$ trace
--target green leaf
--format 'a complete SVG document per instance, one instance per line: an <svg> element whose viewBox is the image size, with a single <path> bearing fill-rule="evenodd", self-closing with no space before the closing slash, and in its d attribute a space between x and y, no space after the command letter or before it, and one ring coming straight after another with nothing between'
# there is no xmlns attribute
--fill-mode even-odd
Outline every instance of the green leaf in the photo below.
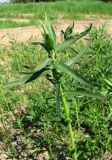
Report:
<svg viewBox="0 0 112 160"><path fill-rule="evenodd" d="M74 21L73 24L68 26L66 30L64 32L63 30L61 31L63 35L65 40L66 40L72 35L74 26Z"/></svg>
<svg viewBox="0 0 112 160"><path fill-rule="evenodd" d="M54 40L52 40L49 34L44 34L44 40L46 45L49 49L49 53L53 52L51 51L54 50L55 48Z"/></svg>
<svg viewBox="0 0 112 160"><path fill-rule="evenodd" d="M89 43L81 52L71 59L65 63L65 64L69 66L75 64L73 63L77 63L82 56L86 53L87 53L88 50L90 46Z"/></svg>
<svg viewBox="0 0 112 160"><path fill-rule="evenodd" d="M111 88L112 88L112 82L109 80L105 78L104 79L105 83Z"/></svg>
<svg viewBox="0 0 112 160"><path fill-rule="evenodd" d="M14 81L10 83L3 85L7 88L10 88L22 85L25 83L26 79L19 81Z"/></svg>
<svg viewBox="0 0 112 160"><path fill-rule="evenodd" d="M54 29L52 25L51 24L51 28L53 33L54 41L55 45L54 45L56 48L56 34Z"/></svg>
<svg viewBox="0 0 112 160"><path fill-rule="evenodd" d="M55 49L56 45L56 35L54 30L51 24L46 15L45 16L45 21L43 24L41 21L41 24L43 28L44 32L43 35L44 41L47 47L49 48L50 52Z"/></svg>
<svg viewBox="0 0 112 160"><path fill-rule="evenodd" d="M41 76L44 72L49 70L50 69L46 67L51 63L52 59L53 58L49 58L46 60L41 64L39 64L41 65L33 70L35 71L30 72L31 75L25 79L20 81L16 81L6 84L5 83L5 87L11 88L12 87L18 86L23 84L28 83L38 78L39 76L40 78L40 74ZM26 73L29 74L29 71L28 73L26 72L25 71L25 75Z"/></svg>
<svg viewBox="0 0 112 160"><path fill-rule="evenodd" d="M38 65L38 67L34 69L33 74L27 79L25 83L31 82L32 81L36 79L44 72L50 69L48 68L47 68L50 63L52 62L52 58L50 58L46 59L43 63L41 63L39 67Z"/></svg>
<svg viewBox="0 0 112 160"><path fill-rule="evenodd" d="M73 43L75 42L84 36L91 30L92 24L88 27L90 28L88 28L83 32L79 33L81 34L74 35L70 37L61 44L60 44L56 47L56 51L59 52L66 49L67 48Z"/></svg>
<svg viewBox="0 0 112 160"><path fill-rule="evenodd" d="M55 38L54 30L51 23L46 14L45 15L45 20L44 25L42 22L42 27L43 27L45 32L50 35L51 39L54 40Z"/></svg>
<svg viewBox="0 0 112 160"><path fill-rule="evenodd" d="M48 66L53 60L52 58L47 58L47 59L42 62L44 63L41 63L38 67L33 70L33 72L36 72Z"/></svg>
<svg viewBox="0 0 112 160"><path fill-rule="evenodd" d="M44 68L40 70L36 72L35 71L32 75L31 73L31 76L23 80L19 81L20 80L16 81L6 84L5 85L6 88L10 88L22 85L26 83L27 83L31 82L39 77L41 76L39 75L43 75L41 74L49 69L46 68Z"/></svg>
<svg viewBox="0 0 112 160"><path fill-rule="evenodd" d="M31 44L35 45L39 45L43 47L47 52L48 53L50 53L50 49L49 48L45 43L41 42L34 42Z"/></svg>
<svg viewBox="0 0 112 160"><path fill-rule="evenodd" d="M98 99L105 99L105 97L101 96L103 95L91 93L87 91L83 90L71 90L69 91L65 91L65 94L68 95L74 95L84 97L86 97L84 96Z"/></svg>
<svg viewBox="0 0 112 160"><path fill-rule="evenodd" d="M54 85L55 84L55 80L53 78L50 74L46 74L46 77L48 81L49 81Z"/></svg>
<svg viewBox="0 0 112 160"><path fill-rule="evenodd" d="M31 74L30 75L34 72L19 72L19 74L23 74L27 75Z"/></svg>
<svg viewBox="0 0 112 160"><path fill-rule="evenodd" d="M92 87L94 86L90 84L91 83L85 80L73 70L68 66L65 64L60 64L56 66L59 71L60 69L60 71L65 73L69 75L69 76L73 78L77 81L87 86Z"/></svg>
<svg viewBox="0 0 112 160"><path fill-rule="evenodd" d="M39 77L41 77L39 76L43 74L42 73L48 70L47 68L43 68L43 69L37 71L32 74L25 82L26 83L27 83L31 82L35 80Z"/></svg>
<svg viewBox="0 0 112 160"><path fill-rule="evenodd" d="M23 66L21 66L29 70L31 68L29 66L25 65Z"/></svg>

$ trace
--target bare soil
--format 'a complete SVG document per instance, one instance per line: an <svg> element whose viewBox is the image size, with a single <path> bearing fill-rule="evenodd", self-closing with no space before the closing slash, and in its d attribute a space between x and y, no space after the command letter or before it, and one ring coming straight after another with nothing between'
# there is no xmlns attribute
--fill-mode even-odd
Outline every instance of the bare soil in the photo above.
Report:
<svg viewBox="0 0 112 160"><path fill-rule="evenodd" d="M10 38L12 37L16 39L17 41L24 42L28 40L28 39L32 37L33 38L39 40L41 37L41 33L42 31L40 27L30 26L28 27L23 27L11 29L10 28L8 29L0 29L0 44L9 46L10 44ZM81 21L75 20L74 23L75 24L74 31L76 32L80 32L84 30L85 26L87 26L91 23L92 23L94 27L95 26L97 27L105 23L106 23L108 33L111 34L112 34L112 20L97 20ZM61 29L65 29L65 28L74 21L71 20L60 20L62 21L57 21L53 24L56 29L57 33L57 37L58 36L60 35L60 31Z"/></svg>
<svg viewBox="0 0 112 160"><path fill-rule="evenodd" d="M9 20L22 23L23 22L29 22L29 19L23 18L9 18L11 19L5 18L0 18L0 21L4 21Z"/></svg>

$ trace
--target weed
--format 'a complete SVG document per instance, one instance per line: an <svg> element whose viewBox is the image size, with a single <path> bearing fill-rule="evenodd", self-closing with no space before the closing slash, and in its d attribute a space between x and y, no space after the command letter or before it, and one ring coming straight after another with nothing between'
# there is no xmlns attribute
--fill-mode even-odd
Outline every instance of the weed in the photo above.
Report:
<svg viewBox="0 0 112 160"><path fill-rule="evenodd" d="M57 71L62 75L59 80L60 84L61 94L56 96L56 82L54 83L53 71L49 70L49 73L44 72L38 80L26 85L18 86L15 88L8 89L1 85L0 88L0 128L1 126L0 135L0 156L3 152L8 158L23 159L40 159L40 157L44 156L49 159L70 159L75 154L77 159L95 159L102 158L107 153L111 152L111 147L112 139L111 135L112 131L112 112L111 105L112 107L111 88L111 37L106 33L104 25L98 29L94 28L89 32L88 44L86 45L85 41L74 43L60 52L56 52L56 63L52 62L46 67L56 66ZM46 58L51 59L53 54L48 52L38 47L31 45L31 41L24 44L13 41L11 49L0 47L0 59L1 83L24 77L27 79L34 74L35 66L40 64ZM67 65L72 63L72 71L78 72L77 76L82 75L86 78L86 82L91 81L95 87L89 87L77 81L65 72L61 71L61 73L57 67L63 64ZM73 130L73 139L75 148L75 152L73 152L70 137L68 140L68 127L70 127L70 122ZM71 31L69 36L64 36L67 32L68 28L65 32L63 30L62 41L60 44L56 41L56 46L59 46L65 42L67 38L75 35ZM66 113L69 113L70 118L68 121L67 117ZM59 85L57 85L57 90L59 93ZM40 43L35 43L35 45L40 45ZM67 112L64 111L67 106ZM69 28L73 28L72 24ZM74 36L79 36L79 34ZM52 75L48 76L48 74Z"/></svg>
<svg viewBox="0 0 112 160"><path fill-rule="evenodd" d="M46 16L45 17L45 21L44 25L42 22L42 25L44 32L43 34L44 42L36 42L33 44L38 45L39 45L43 47L46 50L48 57L41 65L33 70L34 71L24 72L20 72L27 75L31 75L28 77L21 81L15 81L5 86L8 87L12 87L28 83L33 81L40 77L42 75L43 75L55 86L56 90L56 103L58 114L60 114L60 97L61 97L63 105L65 109L66 121L68 128L71 141L70 149L72 156L73 159L76 160L77 158L77 152L75 144L76 142L72 127L69 107L67 103L66 97L63 90L63 83L61 79L61 78L63 75L64 72L73 78L78 82L89 87L94 87L89 82L85 80L80 76L73 70L69 67L78 61L81 56L85 53L85 49L84 52L79 54L66 62L62 63L61 61L57 60L57 54L58 54L68 48L72 44L87 34L90 30L92 25L83 32L79 34L74 35L73 32L74 23L73 25L68 27L65 32L63 30L62 32L64 36L64 40L61 44L57 44L56 39L56 34L53 27L52 26L48 20ZM78 120L78 112L77 114L77 122ZM84 91L81 92L82 96ZM88 46L87 45L86 52L88 48ZM91 96L91 94L87 94L90 96Z"/></svg>

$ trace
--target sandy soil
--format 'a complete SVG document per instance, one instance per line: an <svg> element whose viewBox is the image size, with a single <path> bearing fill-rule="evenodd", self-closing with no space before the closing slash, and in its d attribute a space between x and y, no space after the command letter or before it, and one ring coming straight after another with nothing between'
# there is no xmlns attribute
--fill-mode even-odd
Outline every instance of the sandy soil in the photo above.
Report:
<svg viewBox="0 0 112 160"><path fill-rule="evenodd" d="M41 33L42 31L40 27L37 27L32 26L28 27L23 27L11 29L0 29L0 44L9 46L10 45L9 41L10 43L10 37L13 37L17 39L17 41L25 42L26 41L30 38L31 38L31 37L35 39L35 37L38 41L41 37ZM75 23L74 31L76 32L80 32L84 30L85 26L87 26L91 23L92 23L94 27L95 26L97 27L104 23L108 24L107 25L107 30L109 34L112 34L112 20L94 20L90 21L74 21L74 25ZM57 32L57 36L59 36L60 32L61 29L65 29L67 26L73 22L72 20L60 20L62 21L58 21L53 24L56 29Z"/></svg>
<svg viewBox="0 0 112 160"><path fill-rule="evenodd" d="M6 18L0 18L0 21L4 21L8 20L18 22L22 23L23 22L29 22L29 19L23 18L8 18L10 19Z"/></svg>

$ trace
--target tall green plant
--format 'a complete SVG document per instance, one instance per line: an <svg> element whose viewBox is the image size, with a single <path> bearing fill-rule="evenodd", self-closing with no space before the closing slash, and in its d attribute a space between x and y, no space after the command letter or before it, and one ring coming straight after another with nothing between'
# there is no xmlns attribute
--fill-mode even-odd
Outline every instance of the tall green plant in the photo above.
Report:
<svg viewBox="0 0 112 160"><path fill-rule="evenodd" d="M72 125L70 117L70 111L65 94L64 95L63 83L62 78L64 73L76 80L78 82L83 84L90 88L94 86L91 84L83 78L78 74L77 74L75 70L70 67L77 62L88 50L89 46L89 43L84 50L80 53L76 55L76 56L69 60L62 63L61 60L58 59L58 54L59 54L67 49L74 43L84 36L91 30L92 24L84 31L78 34L73 34L73 30L74 24L73 25L68 27L65 32L63 30L62 32L64 39L61 43L57 43L55 30L54 29L53 27L46 16L45 17L45 21L43 24L41 21L41 24L43 28L43 42L36 42L32 43L35 45L39 45L44 48L47 54L47 59L36 68L33 70L28 72L24 72L22 71L23 74L27 75L24 79L20 81L16 81L5 85L7 87L12 87L28 83L38 79L40 76L44 76L47 80L55 86L56 94L56 104L58 112L60 112L60 102L61 100L65 110L66 119L67 125L68 123L68 128L71 141L71 151L73 160L76 160L77 158L77 153L75 143L76 143L75 138L74 131L73 133ZM88 95L93 97L95 95L86 93L84 91L80 94Z"/></svg>

